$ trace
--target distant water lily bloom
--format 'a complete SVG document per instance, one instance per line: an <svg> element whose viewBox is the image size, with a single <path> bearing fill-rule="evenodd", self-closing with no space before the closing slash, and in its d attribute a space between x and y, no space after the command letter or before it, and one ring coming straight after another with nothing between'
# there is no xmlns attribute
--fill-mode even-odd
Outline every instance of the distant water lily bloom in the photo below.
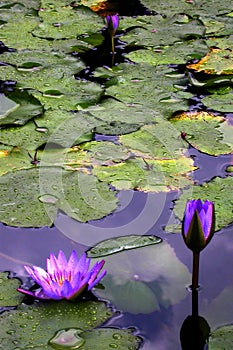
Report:
<svg viewBox="0 0 233 350"><path fill-rule="evenodd" d="M210 241L214 234L215 226L215 216L214 203L210 201L206 200L202 203L200 199L196 200L191 200L187 202L183 220L182 227L182 232L183 238L188 248L195 252L199 252L205 248Z"/></svg>
<svg viewBox="0 0 233 350"><path fill-rule="evenodd" d="M106 16L106 18L108 29L112 37L113 36L114 36L116 31L117 31L119 24L119 18L118 14L113 14L115 15L110 15Z"/></svg>
<svg viewBox="0 0 233 350"><path fill-rule="evenodd" d="M59 251L57 259L53 253L50 254L50 258L47 259L47 271L39 267L35 266L31 267L25 265L25 269L32 278L41 288L37 291L33 292L19 288L18 291L39 299L52 299L56 300L65 299L74 299L80 295L85 289L90 290L106 275L106 270L101 271L105 262L104 260L97 262L90 268L91 259L86 257L85 252L79 260L76 251L73 251L68 261L63 251Z"/></svg>

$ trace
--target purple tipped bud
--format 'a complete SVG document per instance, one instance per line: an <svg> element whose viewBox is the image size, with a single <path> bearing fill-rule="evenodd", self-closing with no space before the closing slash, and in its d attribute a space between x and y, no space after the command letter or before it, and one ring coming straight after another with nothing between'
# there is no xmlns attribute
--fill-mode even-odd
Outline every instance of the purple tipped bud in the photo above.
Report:
<svg viewBox="0 0 233 350"><path fill-rule="evenodd" d="M213 236L215 228L215 215L214 206L213 202L206 200L203 204L200 199L196 200L191 200L187 202L183 220L182 227L182 232L183 238L188 248L195 252L199 252L204 249L209 242Z"/></svg>
<svg viewBox="0 0 233 350"><path fill-rule="evenodd" d="M116 15L110 15L106 16L107 26L109 31L112 36L114 36L116 31L117 31L119 24L119 18L118 14L114 14Z"/></svg>

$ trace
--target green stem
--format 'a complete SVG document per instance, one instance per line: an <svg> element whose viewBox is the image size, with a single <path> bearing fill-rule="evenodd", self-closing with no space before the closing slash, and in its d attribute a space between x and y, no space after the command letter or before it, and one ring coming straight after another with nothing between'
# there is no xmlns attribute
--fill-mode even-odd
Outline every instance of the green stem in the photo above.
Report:
<svg viewBox="0 0 233 350"><path fill-rule="evenodd" d="M114 39L114 35L111 35L111 40L112 54L112 67L114 65L114 61L115 49Z"/></svg>

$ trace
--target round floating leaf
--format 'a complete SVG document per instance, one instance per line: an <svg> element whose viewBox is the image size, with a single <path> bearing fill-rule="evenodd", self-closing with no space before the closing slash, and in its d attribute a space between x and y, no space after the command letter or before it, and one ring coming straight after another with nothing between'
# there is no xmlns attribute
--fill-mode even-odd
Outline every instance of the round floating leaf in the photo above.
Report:
<svg viewBox="0 0 233 350"><path fill-rule="evenodd" d="M186 134L186 140L194 147L198 149L202 152L214 155L229 153L232 151L232 147L223 138L223 134L222 131L228 127L229 133L232 128L226 121L223 117L217 116L207 112L188 112L186 113L178 114L171 118L170 120L176 129ZM224 128L224 123L226 125Z"/></svg>
<svg viewBox="0 0 233 350"><path fill-rule="evenodd" d="M213 109L214 110L227 113L228 112L233 112L233 93L226 93L228 94L223 94L221 95L215 94L207 96L206 96L202 99L202 103L209 108Z"/></svg>
<svg viewBox="0 0 233 350"><path fill-rule="evenodd" d="M6 117L11 113L17 109L18 109L20 105L7 97L3 94L0 94L0 104L1 108L0 113L0 122L1 120L1 119Z"/></svg>
<svg viewBox="0 0 233 350"><path fill-rule="evenodd" d="M47 343L50 341L59 330L66 330L70 328L83 331L90 330L108 319L112 314L105 304L100 302L80 302L74 303L59 301L60 302L39 303L28 306L22 305L16 310L11 310L0 315L0 326L1 344L5 349L14 350L16 346L22 349L32 348L55 349ZM87 338L91 338L91 335L87 334Z"/></svg>
<svg viewBox="0 0 233 350"><path fill-rule="evenodd" d="M185 42L177 42L170 46L166 46L149 50L142 49L140 50L134 51L127 55L128 58L134 62L139 63L146 62L154 66L161 64L169 64L173 63L178 64L183 64L190 60L195 58L198 59L208 52L208 48L205 42L201 40L192 40Z"/></svg>
<svg viewBox="0 0 233 350"><path fill-rule="evenodd" d="M155 67L145 63L141 63L136 65L124 64L119 65L112 70L112 85L105 90L107 94L124 103L130 105L135 105L141 108L143 106L163 117L167 119L175 112L178 110L186 110L188 107L188 99L193 95L183 91L188 82L186 77L182 75L177 76L172 69L162 65Z"/></svg>
<svg viewBox="0 0 233 350"><path fill-rule="evenodd" d="M101 218L112 212L117 206L117 199L114 192L110 191L106 183L100 182L93 176L82 173L62 170L62 168L46 167L40 167L32 169L23 170L12 173L8 173L0 178L1 182L0 194L2 199L0 218L2 222L12 226L38 227L51 225L56 215L58 208L62 210L71 217L81 221L86 221Z"/></svg>
<svg viewBox="0 0 233 350"><path fill-rule="evenodd" d="M15 306L20 304L24 298L22 294L18 293L16 289L20 287L21 282L18 279L14 278L8 278L8 273L6 273L0 272L0 307L11 306Z"/></svg>
<svg viewBox="0 0 233 350"><path fill-rule="evenodd" d="M129 250L105 257L105 265L108 273L103 280L104 289L96 289L95 293L100 297L111 301L115 307L125 312L135 313L150 313L162 307L166 308L179 302L186 296L185 286L190 283L191 276L186 266L178 260L173 249L165 241L163 243L137 249Z"/></svg>
<svg viewBox="0 0 233 350"><path fill-rule="evenodd" d="M227 326L221 327L212 332L209 340L208 347L209 350L223 350L228 349L230 350L232 346L233 330L233 325L229 325Z"/></svg>
<svg viewBox="0 0 233 350"><path fill-rule="evenodd" d="M15 90L15 91L9 94L7 99L12 101L12 106L13 104L17 107L8 111L5 115L0 118L0 126L9 125L7 124L23 125L29 120L36 116L42 114L43 110L43 108L39 101L27 92L25 91Z"/></svg>
<svg viewBox="0 0 233 350"><path fill-rule="evenodd" d="M127 32L124 36L124 41L131 45L143 45L156 47L165 46L171 45L177 42L201 37L204 33L204 27L201 21L191 18L182 11L182 13L178 14L177 13L173 16L164 17L162 15L142 17L138 16L133 28ZM133 22L126 22L128 21L127 17L122 20L121 26L129 25Z"/></svg>
<svg viewBox="0 0 233 350"><path fill-rule="evenodd" d="M44 10L39 12L39 15L41 19L41 22L36 29L33 30L33 35L41 38L52 39L68 39L75 38L80 35L90 34L102 29L103 25L103 20L99 17L94 14L91 10L85 7L81 6L76 6L76 8L69 5L64 6L64 2L51 0L48 7L47 1L41 0L41 6Z"/></svg>
<svg viewBox="0 0 233 350"><path fill-rule="evenodd" d="M33 157L31 159L30 156L25 150L21 150L17 148L14 148L10 150L5 152L5 156L1 158L1 162L0 175L1 175L17 170L26 169L30 168L34 166L31 162Z"/></svg>
<svg viewBox="0 0 233 350"><path fill-rule="evenodd" d="M89 250L88 252L88 256L91 257L100 257L113 254L121 251L126 250L133 249L150 245L157 244L162 242L162 238L152 235L139 236L137 235L131 235L127 236L123 236L112 239L106 240L101 242L94 247Z"/></svg>
<svg viewBox="0 0 233 350"><path fill-rule="evenodd" d="M182 194L176 202L175 200L175 204L174 211L176 216L181 220L183 219L184 210L185 210L186 201L192 199L199 199L213 201L215 205L216 217L216 231L219 230L229 224L233 222L233 201L232 197L233 185L233 177L229 177L223 178L216 178L209 182L210 183L205 183L200 186L193 186L187 190L183 190Z"/></svg>

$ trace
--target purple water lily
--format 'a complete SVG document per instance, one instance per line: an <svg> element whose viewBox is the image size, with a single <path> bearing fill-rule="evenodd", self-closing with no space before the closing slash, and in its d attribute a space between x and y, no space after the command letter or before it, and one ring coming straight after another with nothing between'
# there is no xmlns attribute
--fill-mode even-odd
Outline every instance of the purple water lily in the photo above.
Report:
<svg viewBox="0 0 233 350"><path fill-rule="evenodd" d="M193 251L200 252L209 242L213 236L214 232L215 224L215 215L214 206L213 202L206 200L202 203L200 199L196 200L191 200L187 202L185 211L184 216L182 228L182 234L185 242L189 249Z"/></svg>
<svg viewBox="0 0 233 350"><path fill-rule="evenodd" d="M52 299L56 300L65 299L73 299L80 295L85 289L90 290L106 275L106 270L101 271L105 262L104 259L96 263L89 270L91 259L86 257L85 252L79 260L76 251L73 251L68 261L63 251L59 251L58 257L57 259L53 253L50 254L50 258L47 259L47 271L39 267L35 266L31 267L25 265L25 269L35 282L41 287L40 290L33 292L19 288L18 291L39 299Z"/></svg>
<svg viewBox="0 0 233 350"><path fill-rule="evenodd" d="M115 15L107 15L106 18L108 29L112 37L113 36L114 36L117 29L118 29L119 23L119 18L118 14L113 14Z"/></svg>

